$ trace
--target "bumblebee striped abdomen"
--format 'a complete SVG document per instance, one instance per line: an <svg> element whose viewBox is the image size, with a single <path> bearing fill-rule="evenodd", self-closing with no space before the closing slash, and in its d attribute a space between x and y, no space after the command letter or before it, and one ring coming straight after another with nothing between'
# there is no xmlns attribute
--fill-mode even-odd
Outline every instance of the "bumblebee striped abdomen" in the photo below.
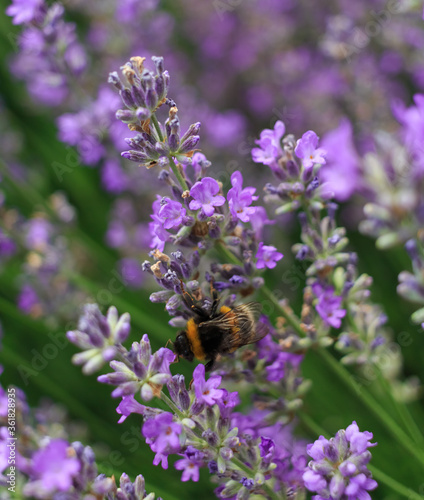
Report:
<svg viewBox="0 0 424 500"><path fill-rule="evenodd" d="M198 360L202 360L206 359L206 355L201 340L199 333L199 329L193 317L187 323L187 327L186 334L192 351L194 355Z"/></svg>

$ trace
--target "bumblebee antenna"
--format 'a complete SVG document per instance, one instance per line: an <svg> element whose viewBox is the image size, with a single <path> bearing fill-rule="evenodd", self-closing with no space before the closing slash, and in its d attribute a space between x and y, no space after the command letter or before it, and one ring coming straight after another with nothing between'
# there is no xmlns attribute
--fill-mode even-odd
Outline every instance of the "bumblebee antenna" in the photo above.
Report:
<svg viewBox="0 0 424 500"><path fill-rule="evenodd" d="M183 300L186 305L189 309L198 313L199 307L196 305L195 300L191 294L186 290L184 282L180 279L180 283L183 294Z"/></svg>

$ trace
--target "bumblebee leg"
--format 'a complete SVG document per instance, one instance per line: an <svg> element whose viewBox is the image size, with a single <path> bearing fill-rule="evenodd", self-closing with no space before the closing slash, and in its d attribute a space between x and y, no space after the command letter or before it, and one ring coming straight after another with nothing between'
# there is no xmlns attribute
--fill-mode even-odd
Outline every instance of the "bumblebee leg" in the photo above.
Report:
<svg viewBox="0 0 424 500"><path fill-rule="evenodd" d="M181 286L183 293L183 300L188 309L192 311L202 318L208 319L208 314L202 308L198 306L195 300L190 294L190 293L185 290L184 284L180 279Z"/></svg>
<svg viewBox="0 0 424 500"><path fill-rule="evenodd" d="M205 366L205 371L206 373L210 371L213 367L215 360L215 358L212 358Z"/></svg>
<svg viewBox="0 0 424 500"><path fill-rule="evenodd" d="M211 290L211 295L213 302L212 301L211 311L211 315L212 317L216 316L220 300L219 299L218 293L216 289L214 287L214 282L212 277L210 282Z"/></svg>

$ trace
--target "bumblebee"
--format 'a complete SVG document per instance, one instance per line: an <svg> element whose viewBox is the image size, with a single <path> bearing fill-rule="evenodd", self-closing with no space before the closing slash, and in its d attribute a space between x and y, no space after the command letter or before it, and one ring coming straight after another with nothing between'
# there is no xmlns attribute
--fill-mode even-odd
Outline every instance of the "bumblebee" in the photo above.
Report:
<svg viewBox="0 0 424 500"><path fill-rule="evenodd" d="M194 312L195 316L188 320L186 330L179 332L174 343L174 351L177 356L192 362L194 358L200 360L209 360L205 367L206 372L211 370L218 355L225 355L235 351L242 346L256 342L263 338L268 332L266 325L257 322L262 306L256 302L252 302L231 308L227 306L219 306L219 299L216 290L212 289L213 302L209 313L202 308L187 292L183 290L183 299L187 306Z"/></svg>

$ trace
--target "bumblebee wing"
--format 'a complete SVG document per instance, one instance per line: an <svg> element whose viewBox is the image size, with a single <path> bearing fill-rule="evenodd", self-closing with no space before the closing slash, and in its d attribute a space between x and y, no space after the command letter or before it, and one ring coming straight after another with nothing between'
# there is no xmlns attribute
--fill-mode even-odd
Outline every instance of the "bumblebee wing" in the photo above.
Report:
<svg viewBox="0 0 424 500"><path fill-rule="evenodd" d="M263 338L268 332L267 326L261 323L256 323L262 308L260 303L252 302L247 304L243 304L232 309L223 315L212 320L208 321L208 327L214 327L222 331L221 341L219 345L219 352L223 354L233 352L240 347L257 341Z"/></svg>
<svg viewBox="0 0 424 500"><path fill-rule="evenodd" d="M260 314L262 310L262 306L260 303L256 302L248 302L250 303L242 304L232 309L233 312L237 315L247 315L251 317L256 322L259 318Z"/></svg>

